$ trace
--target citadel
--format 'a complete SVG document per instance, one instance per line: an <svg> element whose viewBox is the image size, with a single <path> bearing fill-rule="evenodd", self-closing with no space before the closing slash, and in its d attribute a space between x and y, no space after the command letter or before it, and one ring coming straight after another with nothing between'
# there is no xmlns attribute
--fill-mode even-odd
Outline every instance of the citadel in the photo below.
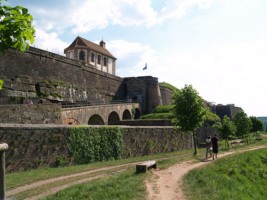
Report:
<svg viewBox="0 0 267 200"><path fill-rule="evenodd" d="M0 55L0 79L4 80L4 84L0 97L0 104L5 105L28 103L37 104L51 104L45 113L38 113L42 120L35 117L33 121L23 119L26 111L22 111L19 115L2 110L0 119L2 122L25 123L58 123L69 124L76 123L81 124L113 124L121 120L130 119L133 114L136 120L143 114L150 113L157 105L168 105L171 101L172 91L158 83L158 78L150 76L132 77L123 78L116 76L116 59L106 48L103 39L99 45L78 36L64 51L66 57L32 47L27 52L23 53L11 49L4 55ZM52 117L56 106L69 107L88 105L93 106L118 104L127 105L120 115L114 112L110 123L107 119L103 119L103 110L99 113L93 111L91 116L87 115L88 119L69 112L65 115L60 116L58 119ZM231 117L240 109L232 105L220 106L212 108L220 116L226 114ZM129 104L135 102L139 105L131 104L134 108L129 109ZM34 112L41 112L40 108Z"/></svg>
<svg viewBox="0 0 267 200"><path fill-rule="evenodd" d="M63 157L71 162L74 156L70 153L69 144L70 128L76 125L109 125L119 125L123 132L124 151L122 157L129 157L168 152L191 148L193 146L190 134L184 135L180 130L174 129L171 123L165 120L132 120L139 119L142 114L151 113L156 106L170 104L173 91L158 83L158 78L150 76L130 77L116 77L116 59L106 48L104 40L97 44L91 42L78 36L64 51L66 57L33 47L23 53L11 48L4 54L0 54L0 79L5 80L0 95L0 141L9 144L9 149L7 153L7 171L23 170L45 166L54 166L58 157ZM217 114L232 116L240 109L232 105L214 105L210 107ZM214 133L213 127L204 126L197 130L199 139Z"/></svg>

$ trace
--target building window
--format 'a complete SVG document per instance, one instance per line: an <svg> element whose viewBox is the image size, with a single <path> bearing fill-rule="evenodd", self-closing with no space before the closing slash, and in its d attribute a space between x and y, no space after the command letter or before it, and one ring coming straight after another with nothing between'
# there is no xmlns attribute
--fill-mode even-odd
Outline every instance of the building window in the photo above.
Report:
<svg viewBox="0 0 267 200"><path fill-rule="evenodd" d="M84 51L80 51L79 54L79 60L80 60L84 61L85 59L85 52Z"/></svg>
<svg viewBox="0 0 267 200"><path fill-rule="evenodd" d="M69 51L69 58L74 59L74 51Z"/></svg>
<svg viewBox="0 0 267 200"><path fill-rule="evenodd" d="M97 63L100 64L101 64L101 55L98 55L98 58Z"/></svg>
<svg viewBox="0 0 267 200"><path fill-rule="evenodd" d="M91 53L91 62L95 62L95 54L93 53Z"/></svg>
<svg viewBox="0 0 267 200"><path fill-rule="evenodd" d="M107 58L106 57L102 58L104 59L103 62L104 60L104 64L102 65L107 66Z"/></svg>

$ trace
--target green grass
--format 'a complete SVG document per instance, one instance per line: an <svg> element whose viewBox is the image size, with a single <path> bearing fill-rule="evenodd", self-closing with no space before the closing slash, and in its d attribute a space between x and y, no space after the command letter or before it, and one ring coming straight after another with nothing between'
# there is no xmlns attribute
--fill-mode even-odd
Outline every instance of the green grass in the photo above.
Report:
<svg viewBox="0 0 267 200"><path fill-rule="evenodd" d="M170 157L171 158L177 156L179 157L185 155L191 154L192 150L191 149L189 150L185 150L177 152L165 153L147 156L130 158L126 159L109 161L102 162L98 162L85 165L79 165L66 167L50 168L33 169L28 171L11 173L6 174L6 188L9 190L13 188L27 184L28 184L41 180L72 174L82 172L99 168L109 166L113 166L123 164L147 160L157 159L161 159Z"/></svg>
<svg viewBox="0 0 267 200"><path fill-rule="evenodd" d="M152 112L152 113L145 115L142 116L141 119L171 119L173 118L172 111L173 105L165 105L163 106L157 106Z"/></svg>
<svg viewBox="0 0 267 200"><path fill-rule="evenodd" d="M160 85L161 86L165 87L169 89L173 92L177 91L175 90L179 90L179 89L172 85L168 83L164 82L160 83Z"/></svg>
<svg viewBox="0 0 267 200"><path fill-rule="evenodd" d="M144 195L146 191L144 184L139 184L145 181L146 174L136 174L133 168L126 172L120 173L108 178L104 179L100 181L96 180L85 184L81 184L67 189L59 192L49 197L45 198L47 200L61 200L65 199L72 200L80 199L95 200L112 200L110 199L122 200L129 199L140 200L144 199Z"/></svg>
<svg viewBox="0 0 267 200"><path fill-rule="evenodd" d="M261 149L227 157L219 159L214 162L207 167L205 167L193 170L188 174L184 178L184 190L186 195L189 200L199 200L197 199L206 200L211 200L209 199L218 200L229 199L234 200L259 199L266 199L267 195L267 149Z"/></svg>
<svg viewBox="0 0 267 200"><path fill-rule="evenodd" d="M134 166L125 172L122 172L114 176L104 179L92 181L86 184L82 184L75 186L69 188L61 191L49 197L45 198L45 200L61 200L68 199L72 200L77 199L111 200L115 199L118 200L122 199L125 200L141 200L145 199L146 193L145 185L144 181L150 173L142 174L136 174ZM191 149L190 155L186 154L178 156L168 157L157 162L158 168L163 169L186 160L199 159L193 156L193 152ZM204 151L202 148L200 151L202 155L204 155Z"/></svg>
<svg viewBox="0 0 267 200"><path fill-rule="evenodd" d="M143 199L146 194L145 190L142 188L144 185L144 178L151 173L146 173L146 175L136 175L134 167L126 167L123 169L128 169L127 171L113 174L112 177L92 181L66 189L48 199L89 199L88 194L92 195L92 199L105 199L105 195L111 197L108 199ZM8 189L31 183L39 180L61 176L81 172L103 167L131 163L139 161L156 159L159 168L163 169L180 162L195 159L196 163L204 157L204 148L199 149L199 155L196 157L193 156L193 149L185 150L177 152L159 154L141 157L129 158L130 159L117 160L106 162L93 163L86 165L80 165L68 167L52 168L47 168L34 170L23 172L8 174L7 177L7 185ZM62 182L57 182L32 189L23 193L18 194L13 198L20 199L25 199L25 198L43 191L43 188L47 189L52 188L65 183L80 179L76 175L75 178L69 179ZM266 135L262 135L263 140L250 145L249 146L258 146L262 144L266 144ZM128 195L125 193L129 193L128 182L133 182L132 188L133 192ZM234 149L245 149L249 147L244 144L235 147ZM103 171L102 174L110 175L115 172L109 171ZM77 191L81 191L81 195L85 195L85 197L77 198ZM112 196L114 192L120 198L113 198ZM115 189L106 190L107 185L108 186ZM120 182L125 183L118 186L116 182ZM97 195L101 195L97 193L103 193L104 196L94 196ZM219 154L226 149L221 148ZM96 190L96 195L90 192ZM209 181L213 181L212 177ZM130 196L134 193L134 197Z"/></svg>
<svg viewBox="0 0 267 200"><path fill-rule="evenodd" d="M140 118L143 119L172 119L172 114L170 113L152 113L150 114L144 115Z"/></svg>

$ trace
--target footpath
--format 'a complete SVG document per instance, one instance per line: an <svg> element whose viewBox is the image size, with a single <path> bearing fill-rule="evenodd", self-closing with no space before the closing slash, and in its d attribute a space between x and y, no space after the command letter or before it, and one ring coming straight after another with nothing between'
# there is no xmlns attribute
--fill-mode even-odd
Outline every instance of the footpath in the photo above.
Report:
<svg viewBox="0 0 267 200"><path fill-rule="evenodd" d="M36 200L47 196L52 195L59 191L75 185L106 177L111 176L143 162L144 161L130 163L112 166L104 167L83 172L47 179L39 181L29 184L12 189L8 190L6 193L7 200L17 199L16 198L17 195L24 196L26 200ZM148 196L147 200L169 200L186 199L183 194L181 188L181 181L183 176L188 172L193 169L197 167L203 166L211 162L211 159L203 159L199 161L195 160L182 162L172 166L166 169L160 170L161 169L152 170L152 174L145 183L147 188ZM254 148L243 150L237 150L218 154L218 158L239 152L253 150L261 148L266 148L266 146L259 146ZM183 156L188 156L188 154L184 154Z"/></svg>
<svg viewBox="0 0 267 200"><path fill-rule="evenodd" d="M179 163L170 167L166 169L162 170L157 169L152 171L152 174L146 182L146 184L148 195L148 200L185 200L186 198L181 189L183 176L191 170L199 167L204 166L212 162L212 158L208 159L204 158L199 161L192 161L194 160ZM218 159L235 153L239 153L263 148L267 148L267 146L260 146L242 150L238 150L220 153L218 155Z"/></svg>

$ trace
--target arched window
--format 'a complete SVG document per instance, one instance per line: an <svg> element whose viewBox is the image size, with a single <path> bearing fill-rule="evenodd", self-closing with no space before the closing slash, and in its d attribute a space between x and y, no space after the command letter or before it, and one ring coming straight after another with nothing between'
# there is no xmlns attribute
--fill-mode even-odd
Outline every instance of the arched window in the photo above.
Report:
<svg viewBox="0 0 267 200"><path fill-rule="evenodd" d="M85 52L84 51L80 51L79 54L79 60L80 60L84 61L85 59Z"/></svg>

